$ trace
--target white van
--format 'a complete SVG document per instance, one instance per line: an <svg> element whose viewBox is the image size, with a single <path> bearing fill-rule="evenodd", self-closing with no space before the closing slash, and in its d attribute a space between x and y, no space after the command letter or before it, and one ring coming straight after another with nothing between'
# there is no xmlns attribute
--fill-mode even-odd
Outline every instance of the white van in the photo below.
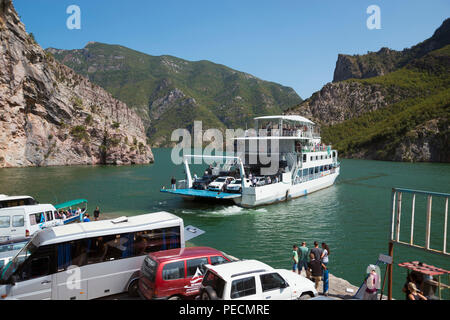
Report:
<svg viewBox="0 0 450 320"><path fill-rule="evenodd" d="M63 300L79 300L94 299L127 291L134 292L139 279L139 271L147 254L151 252L185 247L184 223L182 219L166 211L136 216L66 225L45 229L35 234L32 238L12 260L3 269L0 275L0 300L7 299L40 300L44 299Z"/></svg>
<svg viewBox="0 0 450 320"><path fill-rule="evenodd" d="M0 239L3 240L32 236L38 230L63 224L63 220L58 218L57 217L57 211L53 205L49 204L40 204L38 205L29 205L14 207L0 209Z"/></svg>
<svg viewBox="0 0 450 320"><path fill-rule="evenodd" d="M14 207L28 205L33 205L38 204L38 203L33 197L24 195L25 196L9 196L4 194L0 194L0 209L10 207Z"/></svg>

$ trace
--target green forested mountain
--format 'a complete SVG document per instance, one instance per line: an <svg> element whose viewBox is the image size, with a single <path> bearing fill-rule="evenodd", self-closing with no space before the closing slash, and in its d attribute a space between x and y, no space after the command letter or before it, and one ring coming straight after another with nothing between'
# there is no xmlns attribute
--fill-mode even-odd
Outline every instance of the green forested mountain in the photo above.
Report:
<svg viewBox="0 0 450 320"><path fill-rule="evenodd" d="M431 38L414 47L401 51L406 55L396 54L398 61L402 61L401 66L393 66L391 70L384 69L383 75L352 78L327 84L322 89L300 104L286 111L290 114L301 114L310 117L322 125L322 136L323 140L334 145L343 156L347 157L382 160L450 162L450 122L450 19L447 19ZM370 54L366 56L357 56L359 61L366 61L368 66L380 66L393 65L391 59L383 60L379 54L374 61ZM339 59L336 68L340 68Z"/></svg>
<svg viewBox="0 0 450 320"><path fill-rule="evenodd" d="M292 88L259 79L251 75L231 69L225 66L206 61L193 62L170 56L151 56L122 46L97 43L89 43L85 48L77 50L60 50L51 48L47 49L58 60L107 90L117 98L136 110L141 116L148 128L148 137L154 146L170 146L170 133L177 128L192 128L193 120L202 120L204 129L210 128L243 127L254 117L261 115L281 114L285 109L302 101Z"/></svg>

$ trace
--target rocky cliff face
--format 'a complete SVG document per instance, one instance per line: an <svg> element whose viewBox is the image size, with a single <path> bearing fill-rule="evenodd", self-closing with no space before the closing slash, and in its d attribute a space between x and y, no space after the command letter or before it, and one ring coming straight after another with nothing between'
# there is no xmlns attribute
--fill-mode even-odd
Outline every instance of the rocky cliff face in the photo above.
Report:
<svg viewBox="0 0 450 320"><path fill-rule="evenodd" d="M343 81L349 79L362 79L385 75L386 74L404 66L413 60L420 58L430 52L442 48L450 43L450 18L445 20L442 24L434 33L430 38L410 48L405 49L401 51L392 50L388 48L383 48L376 52L370 52L364 55L351 55L339 54L334 73L333 82Z"/></svg>
<svg viewBox="0 0 450 320"><path fill-rule="evenodd" d="M298 105L287 110L285 114L298 114L309 118L322 126L322 137L325 142L333 144L344 157L381 160L450 162L450 153L448 149L450 142L450 28L450 19L447 19L431 38L409 49L399 52L383 48L377 53L361 56L339 56L335 72L335 79L342 80L327 84L319 91Z"/></svg>
<svg viewBox="0 0 450 320"><path fill-rule="evenodd" d="M109 93L55 60L52 56L44 51L25 30L10 0L0 0L0 167L44 166L94 164L139 164L153 162L152 152L147 144L144 126L139 116L122 102L115 99Z"/></svg>
<svg viewBox="0 0 450 320"><path fill-rule="evenodd" d="M285 114L299 114L306 117L319 124L326 125L334 125L353 118L358 117L370 111L374 111L387 106L388 104L395 103L403 99L408 95L413 96L414 92L409 92L400 88L393 92L387 87L377 84L370 84L359 82L343 81L345 82L330 83L326 84L321 90L315 93L309 98L296 107L288 110Z"/></svg>

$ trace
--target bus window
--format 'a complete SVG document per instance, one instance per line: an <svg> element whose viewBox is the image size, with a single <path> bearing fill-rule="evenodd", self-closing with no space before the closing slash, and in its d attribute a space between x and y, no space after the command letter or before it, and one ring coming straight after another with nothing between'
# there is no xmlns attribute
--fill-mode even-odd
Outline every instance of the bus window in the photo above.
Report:
<svg viewBox="0 0 450 320"><path fill-rule="evenodd" d="M0 216L0 228L9 228L10 226L10 217L8 216Z"/></svg>
<svg viewBox="0 0 450 320"><path fill-rule="evenodd" d="M148 253L163 250L171 249L176 248L180 248L180 228L177 227L158 229L143 232L139 235L143 238L141 241L145 241L145 253Z"/></svg>
<svg viewBox="0 0 450 320"><path fill-rule="evenodd" d="M23 227L24 225L24 216L22 215L16 215L14 216L13 217L12 222L12 226L15 227Z"/></svg>
<svg viewBox="0 0 450 320"><path fill-rule="evenodd" d="M68 267L73 265L80 267L86 264L86 255L87 257L86 248L86 240L82 239L81 240L77 240L64 243L57 244L57 272L67 270Z"/></svg>
<svg viewBox="0 0 450 320"><path fill-rule="evenodd" d="M22 270L22 272L20 272L20 280L24 281L45 276L50 274L50 260L48 256L44 256L46 257L40 257L32 259L31 260L31 261L25 264Z"/></svg>

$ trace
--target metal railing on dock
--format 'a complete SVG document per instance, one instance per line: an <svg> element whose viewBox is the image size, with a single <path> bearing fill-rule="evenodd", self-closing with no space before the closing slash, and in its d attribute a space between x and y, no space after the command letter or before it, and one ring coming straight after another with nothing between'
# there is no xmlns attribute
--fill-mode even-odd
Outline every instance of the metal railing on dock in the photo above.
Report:
<svg viewBox="0 0 450 320"><path fill-rule="evenodd" d="M393 254L394 245L399 245L417 249L449 258L450 254L447 250L447 237L448 215L448 202L450 194L417 190L394 188L392 190L391 215L391 225L389 241L389 255L393 258ZM441 230L435 231L434 236L438 236L437 232L442 231L442 237L443 239L442 248L431 247L432 232L431 228L432 224L432 209L433 197L439 198L443 198L444 202L443 219L444 217L443 227ZM423 245L418 243L414 233L415 229L416 211L416 198L421 196L426 198L425 236ZM402 203L404 194L410 194L412 197L411 204L409 241L401 240ZM439 298L441 298L441 289L450 289L449 285L441 282L440 274L447 274L448 280L450 279L450 272L440 268L440 272L436 273L439 277L437 283ZM388 268L389 279L388 282L388 299L392 300L392 268L392 263ZM421 270L423 267L422 263L417 262ZM430 268L437 269L431 265ZM403 216L405 221L407 217ZM403 266L403 263L398 266Z"/></svg>
<svg viewBox="0 0 450 320"><path fill-rule="evenodd" d="M390 241L398 244L405 245L421 249L448 256L450 255L447 251L447 245L446 247L447 237L448 211L448 202L450 194L407 189L395 188L392 191L392 209L391 226ZM432 249L430 243L431 235L432 203L433 197L441 197L445 199L443 234L443 244L442 249ZM422 195L427 197L425 233L425 244L424 246L417 244L414 240L414 226L416 210L416 196ZM400 238L401 229L402 207L403 194L405 193L412 194L411 214L410 235L409 242L401 241Z"/></svg>

